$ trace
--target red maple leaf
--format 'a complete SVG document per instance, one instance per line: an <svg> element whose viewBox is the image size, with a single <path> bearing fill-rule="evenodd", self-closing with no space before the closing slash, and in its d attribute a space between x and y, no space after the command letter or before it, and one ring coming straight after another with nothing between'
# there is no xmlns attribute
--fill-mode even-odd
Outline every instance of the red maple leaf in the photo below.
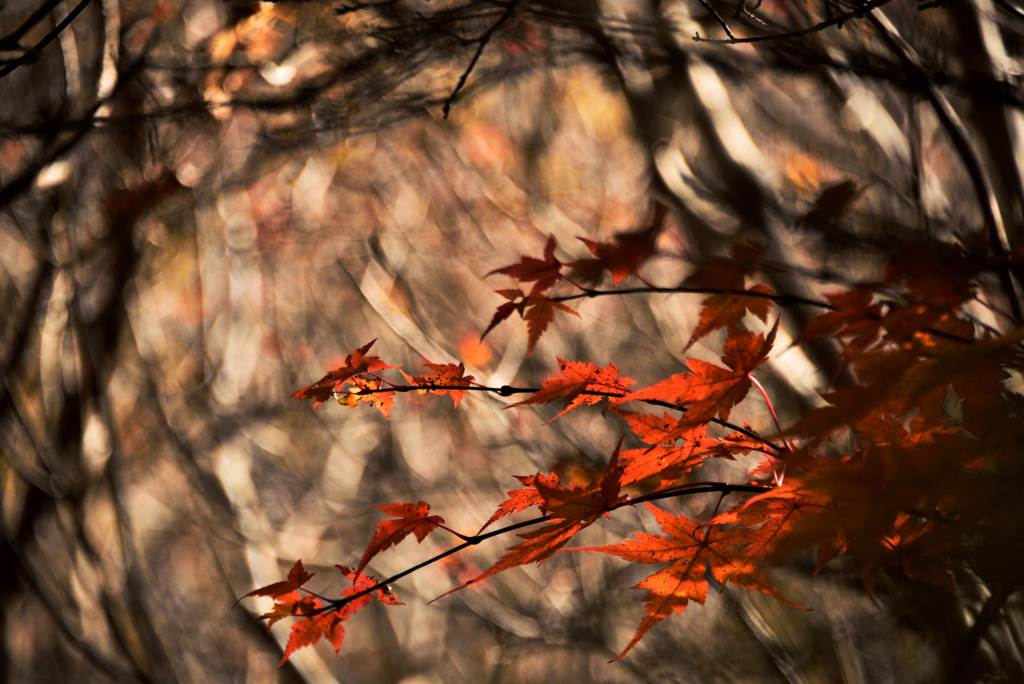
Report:
<svg viewBox="0 0 1024 684"><path fill-rule="evenodd" d="M498 307L490 323L481 336L481 340L495 327L514 313L518 311L523 319L527 321L528 327L528 356L532 356L533 351L539 339L553 320L555 311L561 311L581 318L578 312L559 302L541 295L534 295L532 290L530 295L526 295L518 288L495 291L510 301Z"/></svg>
<svg viewBox="0 0 1024 684"><path fill-rule="evenodd" d="M573 483L568 487L562 486L557 475L516 476L527 488L509 492L509 500L500 507L484 527L505 516L535 505L553 520L552 524L518 535L527 540L512 547L487 571L445 594L450 594L508 569L531 563L544 561L564 546L572 536L593 523L626 500L619 492L622 470L619 460L621 438L600 480L586 487Z"/></svg>
<svg viewBox="0 0 1024 684"><path fill-rule="evenodd" d="M267 629L268 633L275 623L287 617L295 616L301 609L307 613L312 611L312 607L308 606L302 609L295 607L300 603L306 600L296 591L276 596L273 610L270 611L260 616L261 619L265 618L268 619Z"/></svg>
<svg viewBox="0 0 1024 684"><path fill-rule="evenodd" d="M341 391L335 395L337 401L341 406L354 407L361 403L370 404L376 407L386 418L390 418L390 414L394 404L395 391L380 391L383 385L381 380L374 378L365 378L358 375L347 380L354 386L345 391Z"/></svg>
<svg viewBox="0 0 1024 684"><path fill-rule="evenodd" d="M539 339L554 319L554 314L556 310L571 314L581 319L576 311L561 303L545 297L531 297L528 301L525 311L522 315L528 326L528 356L532 356L533 351Z"/></svg>
<svg viewBox="0 0 1024 684"><path fill-rule="evenodd" d="M545 247L543 259L523 256L518 263L493 270L486 275L488 276L498 273L510 276L521 282L536 282L530 292L531 297L539 295L554 286L562 277L560 271L562 264L554 255L557 244L554 236L550 236Z"/></svg>
<svg viewBox="0 0 1024 684"><path fill-rule="evenodd" d="M465 368L463 363L455 364L438 364L428 363L425 365L436 373L412 377L402 372L402 374L411 385L424 388L439 387L469 387L475 377L464 375ZM452 398L456 409L466 393L466 390L450 389L423 389L418 392L424 394L428 393L438 395L449 394Z"/></svg>
<svg viewBox="0 0 1024 684"><path fill-rule="evenodd" d="M748 311L765 322L773 302L767 296L772 290L761 284L746 289L746 279L755 269L757 261L764 253L764 247L744 243L731 246L729 257L716 258L704 264L682 282L683 286L716 293L703 301L700 319L684 350L688 349L697 341L715 330L738 322Z"/></svg>
<svg viewBox="0 0 1024 684"><path fill-rule="evenodd" d="M773 345L779 323L778 319L766 339L763 335L756 335L731 325L722 358L729 368L723 368L704 361L689 359L685 362L692 372L688 374L678 374L652 386L627 395L614 403L646 400L666 402L677 405L687 404L687 409L679 426L695 425L706 422L716 417L726 421L732 408L745 398L751 386L748 374L767 360L767 355Z"/></svg>
<svg viewBox="0 0 1024 684"><path fill-rule="evenodd" d="M683 351L687 350L700 339L716 330L739 322L748 311L766 323L773 303L771 298L758 296L771 294L771 289L763 285L756 285L743 291L751 294L726 293L713 295L704 300L699 321Z"/></svg>
<svg viewBox="0 0 1024 684"><path fill-rule="evenodd" d="M606 270L611 274L613 285L617 285L628 276L635 276L641 279L638 272L641 265L654 254L656 240L664 225L667 207L658 201L655 205L654 211L646 226L640 230L615 233L612 243L598 242L582 237L578 239L584 243L596 258L573 261L567 264L574 269L572 277L586 283L596 284Z"/></svg>
<svg viewBox="0 0 1024 684"><path fill-rule="evenodd" d="M402 605L395 596L388 591L385 586L348 601L338 609L319 612L325 607L318 599L310 597L293 605L291 615L306 617L292 625L289 640L279 667L283 666L294 653L303 648L314 645L324 638L329 641L337 653L341 648L345 634L343 623L352 617L356 612L370 603L374 598L388 605ZM353 580L353 585L339 595L343 598L356 595L377 586L377 581L341 565L337 565L338 570L346 577Z"/></svg>
<svg viewBox="0 0 1024 684"><path fill-rule="evenodd" d="M386 520L379 523L354 574L358 576L373 557L399 543L411 534L415 535L417 542L421 542L440 525L444 525L444 519L437 515L429 515L429 505L422 501L415 503L398 503L374 507L398 519Z"/></svg>
<svg viewBox="0 0 1024 684"><path fill-rule="evenodd" d="M293 566L288 573L287 581L277 582L272 584L250 592L241 598L263 596L277 598L294 592L315 575L315 573L308 573L305 569L300 558Z"/></svg>
<svg viewBox="0 0 1024 684"><path fill-rule="evenodd" d="M661 417L618 410L617 412L626 419L634 433L651 448L627 450L619 456L623 463L623 475L620 482L624 486L657 476L662 486L675 482L710 455L709 447L717 441L706 436L707 425L687 425L666 413ZM676 447L676 442L681 439L683 444Z"/></svg>
<svg viewBox="0 0 1024 684"><path fill-rule="evenodd" d="M559 414L547 421L548 423L581 406L597 404L609 397L593 394L582 394L586 392L601 392L616 396L623 396L629 392L629 386L636 384L634 380L625 376L619 377L619 372L613 363L604 368L597 367L594 363L568 362L558 358L558 364L561 371L560 375L543 382L541 389L528 398L509 407L547 403L551 403L560 399L565 399L564 408Z"/></svg>
<svg viewBox="0 0 1024 684"><path fill-rule="evenodd" d="M384 364L378 356L366 356L366 353L376 341L375 339L347 356L344 364L335 369L328 372L322 379L310 386L300 389L290 397L301 399L314 399L314 409L335 394L339 392L344 384L360 374L379 371L399 367Z"/></svg>
<svg viewBox="0 0 1024 684"><path fill-rule="evenodd" d="M872 303L875 295L865 289L854 289L849 291L824 295L832 309L811 320L797 338L796 343L801 343L817 337L832 335L838 338L852 339L852 343L859 349L864 349L877 339L881 325L881 309Z"/></svg>
<svg viewBox="0 0 1024 684"><path fill-rule="evenodd" d="M668 616L685 610L690 600L703 604L708 594L708 572L720 583L730 582L735 585L757 590L790 604L774 587L758 566L745 555L727 535L718 535L718 525L693 523L683 516L674 516L648 503L648 507L667 536L635 533L639 539L625 541L615 545L583 548L574 550L597 551L618 556L628 561L646 564L671 563L668 567L650 576L632 588L649 590L644 600L648 614L642 621L635 635L616 660L623 658L653 626Z"/></svg>
<svg viewBox="0 0 1024 684"><path fill-rule="evenodd" d="M336 653L340 650L346 632L342 624L345 620L336 612L327 612L314 615L310 615L292 625L288 643L278 667L282 667L295 652L303 648L314 645L325 637L334 646ZM304 602L295 605L301 608L298 615L312 613L322 608L321 602L313 597Z"/></svg>
<svg viewBox="0 0 1024 684"><path fill-rule="evenodd" d="M690 287L711 290L733 290L744 289L745 279L755 270L757 261L766 252L765 247L743 243L739 243L732 246L728 257L720 257L713 259L702 265L684 280L683 285Z"/></svg>
<svg viewBox="0 0 1024 684"><path fill-rule="evenodd" d="M525 295L519 288L514 289L502 289L495 292L509 300L509 301L503 304L499 305L488 326L482 334L480 339L483 340L492 329L518 311L521 315L526 306L527 302Z"/></svg>
<svg viewBox="0 0 1024 684"><path fill-rule="evenodd" d="M739 546L743 546L745 555L753 562L761 562L771 555L785 535L792 530L795 523L809 515L827 509L828 501L824 498L809 496L791 483L787 486L777 487L719 515L712 520L710 524L736 526L720 533Z"/></svg>

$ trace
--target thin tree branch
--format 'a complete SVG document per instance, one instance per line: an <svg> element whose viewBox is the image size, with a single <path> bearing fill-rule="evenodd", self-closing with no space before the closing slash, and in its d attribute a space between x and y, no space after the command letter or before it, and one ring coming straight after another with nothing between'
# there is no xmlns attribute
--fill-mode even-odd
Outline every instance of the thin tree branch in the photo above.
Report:
<svg viewBox="0 0 1024 684"><path fill-rule="evenodd" d="M724 20L714 7L706 0L700 0L702 5L721 26L728 37L732 40L736 40L736 38Z"/></svg>
<svg viewBox="0 0 1024 684"><path fill-rule="evenodd" d="M472 391L493 393L502 396L510 396L516 394L531 394L541 391L541 388L518 388L505 385L500 387L491 387L480 385L461 386L433 385L420 386L392 385L388 387L374 388L362 388L350 392L351 395L360 396L391 392L404 393L416 391L422 392L437 391ZM748 429L717 418L712 418L708 421L741 433L774 449L781 452L782 448L767 440ZM685 412L686 407L668 402L651 399L639 399L642 403ZM625 394L592 390L582 390L580 395L618 398L626 396Z"/></svg>
<svg viewBox="0 0 1024 684"><path fill-rule="evenodd" d="M316 610L295 617L310 617L337 610L351 602L380 590L386 590L387 586L417 571L449 556L494 537L502 535L515 530L553 520L555 516L545 515L488 532L467 537L465 542L449 549L395 575L389 577L368 588L349 596L333 600ZM628 499L607 508L607 513L624 507L659 500L712 492L717 492L722 494L737 493L762 493L772 488L767 486L720 483L701 483L697 486L691 486L685 489L674 488L670 491L655 492L632 499Z"/></svg>
<svg viewBox="0 0 1024 684"><path fill-rule="evenodd" d="M470 74L481 56L483 51L493 35L499 29L514 15L518 2L512 2L506 8L504 12L498 20L480 37L478 46L468 66L460 78L457 84L452 92L445 102L442 108L444 118L447 119L451 109L454 99L464 86Z"/></svg>
<svg viewBox="0 0 1024 684"><path fill-rule="evenodd" d="M1009 255L1012 251L1005 225L994 191L992 181L978 151L971 142L966 128L947 98L942 94L930 79L917 53L901 36L895 26L882 11L871 14L869 19L899 58L916 73L924 85L925 91L939 119L943 124L964 164L972 181L989 234L990 248L994 254L1001 257ZM1024 322L1024 294L1011 269L1007 267L998 272L1005 294L1009 301L1016 322Z"/></svg>
<svg viewBox="0 0 1024 684"><path fill-rule="evenodd" d="M31 48L20 57L14 60L2 69L0 69L0 78L4 77L22 65L36 61L39 52L43 49L63 31L85 8L92 0L82 0L58 25Z"/></svg>
<svg viewBox="0 0 1024 684"><path fill-rule="evenodd" d="M553 301L563 302L586 298L593 298L601 296L632 294L676 294L680 293L717 295L723 294L762 299L768 299L784 307L802 304L833 310L833 306L827 302L800 297L795 295L770 293L722 288L715 288L679 286L675 287L657 287L631 288L616 290L602 290L585 288L584 293L549 298Z"/></svg>
<svg viewBox="0 0 1024 684"><path fill-rule="evenodd" d="M722 44L735 44L752 43L801 37L819 32L831 26L841 28L844 23L852 19L862 18L873 10L889 3L892 0L871 0L863 5L859 9L837 15L811 27L779 34L756 36L743 38L711 39L701 37L699 33L692 38L696 42Z"/></svg>
<svg viewBox="0 0 1024 684"><path fill-rule="evenodd" d="M957 649L953 662L947 675L946 684L958 684L969 681L969 669L981 641L996 619L1011 594L1019 587L1021 583L1000 582L996 586L994 591L985 602L974 622Z"/></svg>
<svg viewBox="0 0 1024 684"><path fill-rule="evenodd" d="M21 49L20 40L23 36L37 24L59 4L61 0L49 0L35 10L18 29L0 39L0 51L12 51Z"/></svg>

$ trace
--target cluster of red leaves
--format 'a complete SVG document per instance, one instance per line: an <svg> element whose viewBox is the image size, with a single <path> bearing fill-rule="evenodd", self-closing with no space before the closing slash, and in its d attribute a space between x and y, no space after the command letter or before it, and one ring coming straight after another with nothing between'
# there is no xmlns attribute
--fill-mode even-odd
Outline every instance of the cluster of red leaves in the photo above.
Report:
<svg viewBox="0 0 1024 684"><path fill-rule="evenodd" d="M603 243L584 238L579 238L588 248L594 257L564 263L555 256L557 242L553 236L548 238L542 258L523 256L518 263L491 271L488 276L498 273L509 276L522 283L534 283L528 293L520 289L502 289L495 292L509 301L498 307L482 337L514 313L519 313L528 325L528 354L532 355L537 342L553 321L555 312L559 311L579 317L577 312L547 293L564 280L574 284L576 280L593 285L600 281L606 271L610 274L614 285L632 275L646 283L639 274L639 269L655 252L655 242L665 224L667 206L658 203L646 225L638 230L614 234L612 243ZM562 267L572 268L569 276L563 275Z"/></svg>
<svg viewBox="0 0 1024 684"><path fill-rule="evenodd" d="M763 592L786 602L764 573L767 564L809 547L817 547L819 570L838 555L848 554L870 590L880 570L896 566L909 576L952 589L951 569L966 564L982 575L1024 583L1024 567L1007 567L1005 545L1020 546L1024 524L1016 506L1023 470L1018 447L1024 440L1024 396L1006 390L1010 370L1020 369L1024 329L978 334L961 309L979 293L984 274L1007 266L978 254L923 254L920 250L890 263L883 280L827 295L823 313L798 334L797 343L825 335L842 343L840 366L856 379L823 395L828 405L810 412L778 436L781 446L728 422L732 410L746 398L774 347L780 321L759 335L739 327L747 312L766 322L776 299L763 284L747 285L762 250L745 244L695 270L681 288L709 293L687 348L715 329L726 328L721 365L687 358L686 371L641 389L615 366L558 360L559 371L514 407L560 403L553 421L580 407L603 405L628 433L614 449L600 478L587 483L563 482L555 473L516 477L523 486L510 492L477 535L460 535L464 549L503 531L483 531L502 519L536 507L543 517L510 526L536 525L489 568L463 581L453 592L512 568L549 559L580 531L622 507L645 503L664 534L646 534L612 545L570 550L603 552L640 564L668 564L639 583L647 613L620 658L661 620L707 598L710 579ZM380 523L355 571L341 571L356 584L330 606L298 593L309 577L298 563L286 580L249 594L275 598L270 624L286 616L301 617L284 657L326 636L337 649L344 632L340 624L375 595L387 604L392 598L361 573L375 557L412 535L420 541L445 523L423 502L378 506L394 519ZM615 243L587 243L596 258L562 264L552 237L541 259L528 257L497 271L533 285L529 294L518 293L499 309L490 327L517 310L540 328L536 335L531 327L531 350L558 303L544 294L563 279L562 266L572 267L574 279L594 283L607 270L616 283L633 274L650 254L662 215L640 231L616 236ZM292 395L319 403L332 394L348 405L405 391L451 394L456 407L472 381L461 366L427 364L434 374L407 378L408 385L383 387L377 371L394 368L367 354L367 344L316 384ZM688 473L709 458L729 458L754 452L765 456L746 483L687 483ZM669 514L651 503L697 491L722 492L714 515L707 522ZM756 493L753 498L724 500L738 492ZM660 408L660 415L640 411L644 406ZM502 394L508 389L473 387ZM627 438L639 446L622 450Z"/></svg>
<svg viewBox="0 0 1024 684"><path fill-rule="evenodd" d="M345 392L344 386L349 383L360 389L366 389L374 380L363 377L362 375L398 367L384 364L379 357L365 355L377 340L373 340L346 357L344 364L329 372L317 382L292 394L290 398L313 399L315 408L333 396L338 396ZM386 405L376 404L389 417L391 403Z"/></svg>
<svg viewBox="0 0 1024 684"><path fill-rule="evenodd" d="M400 601L385 587L375 589L378 585L377 581L363 575L359 570L352 570L342 565L335 566L344 577L352 580L353 584L342 592L337 607L325 607L321 600L311 595L302 596L303 585L316 574L306 572L301 560L297 560L289 572L287 581L275 583L249 593L245 597L266 596L274 599L274 608L260 617L268 620L268 630L277 622L287 617L301 618L292 625L290 637L280 664L284 664L297 650L314 645L326 637L337 653L341 648L345 634L343 623L375 598L387 605L401 605Z"/></svg>

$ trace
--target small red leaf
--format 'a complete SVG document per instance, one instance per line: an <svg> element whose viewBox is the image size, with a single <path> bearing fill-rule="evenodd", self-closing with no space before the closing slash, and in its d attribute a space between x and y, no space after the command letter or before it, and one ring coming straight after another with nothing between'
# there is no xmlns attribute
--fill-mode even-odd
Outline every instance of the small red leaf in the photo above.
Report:
<svg viewBox="0 0 1024 684"><path fill-rule="evenodd" d="M498 273L510 276L521 282L536 282L531 291L529 296L538 296L553 286L562 278L560 271L562 264L554 255L557 243L554 237L550 236L545 247L543 259L523 256L518 263L490 271L487 276Z"/></svg>
<svg viewBox="0 0 1024 684"><path fill-rule="evenodd" d="M358 576L373 557L399 543L411 534L415 535L417 542L421 542L440 525L445 523L441 516L429 515L429 505L421 501L416 503L401 503L374 507L398 519L386 520L379 523L358 566L354 572Z"/></svg>

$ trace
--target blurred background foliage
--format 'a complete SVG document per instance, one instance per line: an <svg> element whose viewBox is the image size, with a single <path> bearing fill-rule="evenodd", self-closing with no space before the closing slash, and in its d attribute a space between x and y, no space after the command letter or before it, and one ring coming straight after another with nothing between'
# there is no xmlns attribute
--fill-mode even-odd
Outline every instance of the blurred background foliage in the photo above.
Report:
<svg viewBox="0 0 1024 684"><path fill-rule="evenodd" d="M508 280L486 273L540 250L550 233L566 259L587 254L578 236L603 240L643 224L656 198L670 206L672 216L644 277L669 286L740 238L769 245L761 270L779 291L820 296L832 284L873 277L892 255L937 245L972 244L988 225L1012 251L1022 244L1021 34L1024 14L1014 0L966 0L922 11L906 0L800 38L730 46L691 40L727 37L711 9L739 36L786 33L862 7L846 0L766 0L747 5L717 0L383 1L355 7L319 0L274 3L224 0L10 0L0 12L0 284L5 310L0 338L1 670L13 682L713 682L927 682L939 680L990 589L964 572L957 597L888 574L870 597L838 560L811 582L811 558L776 569L772 578L805 612L732 588L662 624L624 661L608 665L636 627L641 569L603 557L566 553L430 604L475 568L486 568L513 540L497 540L393 586L405 608L367 609L351 622L340 656L321 643L277 670L287 626L268 634L254 619L270 602L234 599L280 578L301 557L329 594L342 589L332 564L356 564L387 502L425 500L456 529L476 531L520 474L552 470L580 482L599 474L622 429L616 417L583 410L548 426L553 407L503 410L510 400L473 394L456 411L445 398L401 396L389 422L371 408L311 407L287 397L373 338L383 360L416 374L429 362L463 361L480 381L537 386L561 358L615 365L643 384L677 373L701 298L689 295L603 298L581 303L582 320L562 317L527 359L525 324L515 318L479 340ZM834 347L791 348L779 343L766 382L789 421L813 403L837 367ZM984 640L974 672L990 681L1020 681L1024 641L1019 598L1013 598ZM369 570L383 578L446 547L440 534L379 556ZM631 511L593 526L578 545L612 543L653 522ZM749 464L709 464L697 478L741 481ZM761 406L750 399L733 415L769 431ZM689 352L711 361L722 339L713 335ZM849 180L847 200L829 206L822 191ZM676 505L699 517L715 505L711 497ZM793 307L785 316L790 340L806 314Z"/></svg>

